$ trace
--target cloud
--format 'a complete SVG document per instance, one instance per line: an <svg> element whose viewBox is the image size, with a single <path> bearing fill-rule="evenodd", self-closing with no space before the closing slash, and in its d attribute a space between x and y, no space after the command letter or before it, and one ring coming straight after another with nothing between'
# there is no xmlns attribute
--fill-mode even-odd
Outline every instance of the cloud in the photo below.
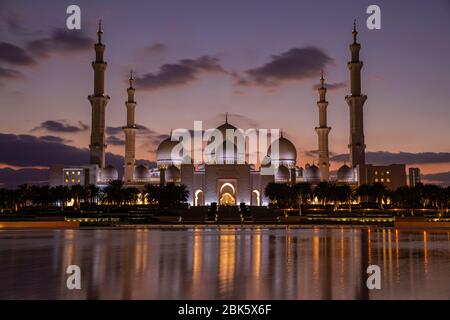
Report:
<svg viewBox="0 0 450 320"><path fill-rule="evenodd" d="M11 69L7 68L0 67L0 79L14 79L21 78L23 77L22 73L16 70Z"/></svg>
<svg viewBox="0 0 450 320"><path fill-rule="evenodd" d="M325 83L325 87L329 90L327 91L339 91L344 89L347 88L347 83L345 82L340 82L336 83ZM320 84L317 84L313 86L313 90L317 90L320 86Z"/></svg>
<svg viewBox="0 0 450 320"><path fill-rule="evenodd" d="M317 150L308 150L304 151L305 156L310 157L318 157L319 153L320 152L316 149ZM336 153L329 151L329 155L332 157L336 155Z"/></svg>
<svg viewBox="0 0 450 320"><path fill-rule="evenodd" d="M320 73L328 64L333 63L334 60L327 55L323 50L315 47L306 47L304 48L293 48L278 55L272 55L271 61L257 68L251 69L244 72L244 76L237 76L237 82L239 85L248 86L275 87L291 81L302 81L311 78L317 78Z"/></svg>
<svg viewBox="0 0 450 320"><path fill-rule="evenodd" d="M198 79L199 76L203 73L227 73L219 63L219 59L208 56L203 56L196 59L187 59L181 60L177 63L173 64L163 64L156 73L148 73L136 78L136 84L140 89L149 90L155 90L186 85L191 83Z"/></svg>
<svg viewBox="0 0 450 320"><path fill-rule="evenodd" d="M115 136L109 136L106 138L106 142L108 145L119 146L124 146L125 144L125 140L117 137Z"/></svg>
<svg viewBox="0 0 450 320"><path fill-rule="evenodd" d="M0 164L4 164L10 166L27 168L30 167L48 167L53 164L76 165L85 165L89 163L89 157L90 151L86 148L79 148L67 145L48 137L38 137L31 135L26 135L4 134L0 133L0 150L8 150L8 152L0 152ZM110 153L106 153L106 163L115 167L119 172L119 177L123 175L123 165L124 161L123 156ZM137 162L151 167L155 167L155 163L144 160L137 160ZM14 184L14 174L10 180L0 180L0 183L8 184Z"/></svg>
<svg viewBox="0 0 450 320"><path fill-rule="evenodd" d="M450 186L450 172L442 172L440 173L430 174L426 174L422 177L425 182L429 183L433 183L442 185L446 186Z"/></svg>
<svg viewBox="0 0 450 320"><path fill-rule="evenodd" d="M18 66L28 66L36 64L36 60L32 56L28 54L26 50L13 44L5 42L0 42L0 61L3 62Z"/></svg>
<svg viewBox="0 0 450 320"><path fill-rule="evenodd" d="M415 153L401 152L397 153L393 153L387 152L380 151L376 152L366 152L366 162L376 165L385 165L398 163L403 164L412 164L441 163L445 163L450 162L450 153L437 153L431 152ZM348 154L340 154L331 158L332 161L340 162L349 161L349 157Z"/></svg>
<svg viewBox="0 0 450 320"><path fill-rule="evenodd" d="M37 185L48 184L49 176L49 170L45 169L25 168L16 170L9 168L2 168L0 171L0 188L15 188L18 186L25 184L30 184Z"/></svg>
<svg viewBox="0 0 450 320"><path fill-rule="evenodd" d="M42 140L47 142L60 143L68 143L72 141L70 140L64 139L60 137L55 136L51 136L47 135L48 136L44 136L38 137Z"/></svg>
<svg viewBox="0 0 450 320"><path fill-rule="evenodd" d="M140 141L142 145L153 147L157 146L160 142L168 137L168 135L159 133L143 125L137 124L137 136ZM125 143L123 129L122 127L112 127L110 126L105 129L107 136L107 143L112 145L119 146L123 146Z"/></svg>
<svg viewBox="0 0 450 320"><path fill-rule="evenodd" d="M51 34L47 37L30 41L27 45L27 49L34 54L40 57L46 58L55 53L71 53L83 51L91 49L94 42L92 38L84 35L83 31L62 29L54 29Z"/></svg>
<svg viewBox="0 0 450 320"><path fill-rule="evenodd" d="M69 124L66 120L48 120L44 122L43 122L37 127L31 130L32 132L40 130L43 130L51 132L64 133L76 133L85 131L89 129L89 126L80 121L79 121L77 125L73 125Z"/></svg>
<svg viewBox="0 0 450 320"><path fill-rule="evenodd" d="M160 54L164 53L167 49L167 45L163 43L155 43L151 45L145 48L144 47L144 52L150 54Z"/></svg>

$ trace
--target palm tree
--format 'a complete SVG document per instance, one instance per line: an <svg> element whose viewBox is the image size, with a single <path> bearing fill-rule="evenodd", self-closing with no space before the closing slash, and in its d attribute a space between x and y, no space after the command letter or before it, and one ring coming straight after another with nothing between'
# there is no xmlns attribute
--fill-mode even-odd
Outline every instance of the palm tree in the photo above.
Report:
<svg viewBox="0 0 450 320"><path fill-rule="evenodd" d="M50 191L52 199L57 203L61 205L61 210L63 211L67 202L72 198L71 193L69 187L65 186L57 186L52 188L51 187Z"/></svg>
<svg viewBox="0 0 450 320"><path fill-rule="evenodd" d="M314 190L314 196L318 198L320 202L324 205L326 204L328 199L330 195L330 188L331 184L329 182L325 182L325 181L319 183Z"/></svg>
<svg viewBox="0 0 450 320"><path fill-rule="evenodd" d="M288 208L292 206L293 199L292 192L290 185L283 183L278 183L270 182L266 187L264 191L265 194L271 201L274 204L279 208Z"/></svg>
<svg viewBox="0 0 450 320"><path fill-rule="evenodd" d="M145 186L145 190L148 203L153 204L157 204L160 196L161 188L160 186L152 185L153 184L149 184Z"/></svg>
<svg viewBox="0 0 450 320"><path fill-rule="evenodd" d="M303 204L310 200L312 196L312 188L310 183L304 182L306 183L299 183L295 184L292 188L293 190L292 194L296 196L294 200L299 203L299 212L302 216Z"/></svg>
<svg viewBox="0 0 450 320"><path fill-rule="evenodd" d="M152 185L147 185L146 188L147 199L149 203L158 204L159 209L173 209L179 207L183 203L187 202L189 195L186 185L176 185L172 183L167 184L162 186Z"/></svg>
<svg viewBox="0 0 450 320"><path fill-rule="evenodd" d="M124 196L124 202L131 205L136 205L140 193L139 189L138 189L134 187L128 187L123 190Z"/></svg>
<svg viewBox="0 0 450 320"><path fill-rule="evenodd" d="M370 186L370 192L372 196L379 205L382 209L383 207L383 200L385 200L388 194L388 190L385 184L379 183L374 183L374 184Z"/></svg>
<svg viewBox="0 0 450 320"><path fill-rule="evenodd" d="M71 187L71 192L74 200L74 204L75 208L79 209L80 207L80 205L81 199L85 199L87 197L86 190L84 187L78 184Z"/></svg>
<svg viewBox="0 0 450 320"><path fill-rule="evenodd" d="M95 184L91 184L85 187L86 191L87 197L89 200L90 205L94 204L98 204L99 200L101 197L101 189L97 186Z"/></svg>
<svg viewBox="0 0 450 320"><path fill-rule="evenodd" d="M123 188L124 182L120 180L114 180L109 182L108 186L105 188L104 193L104 197L103 201L105 201L108 203L120 206L123 200Z"/></svg>
<svg viewBox="0 0 450 320"><path fill-rule="evenodd" d="M369 202L369 198L371 195L371 186L367 184L361 184L356 190L356 196L359 197L359 201L362 202Z"/></svg>

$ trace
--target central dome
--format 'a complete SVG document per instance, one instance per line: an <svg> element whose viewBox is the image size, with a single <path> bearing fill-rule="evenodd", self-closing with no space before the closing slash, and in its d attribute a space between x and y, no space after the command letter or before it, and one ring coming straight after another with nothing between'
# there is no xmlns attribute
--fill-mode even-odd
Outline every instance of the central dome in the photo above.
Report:
<svg viewBox="0 0 450 320"><path fill-rule="evenodd" d="M171 136L160 143L157 149L157 161L159 165L181 164L183 160L181 154L172 154L175 147L182 142L176 141L172 141Z"/></svg>
<svg viewBox="0 0 450 320"><path fill-rule="evenodd" d="M277 155L272 152L273 146L275 142L269 147L268 152L268 156L270 157L271 161L280 162L291 162L295 163L297 159L297 152L295 147L293 143L287 139L282 136L278 139L279 147Z"/></svg>

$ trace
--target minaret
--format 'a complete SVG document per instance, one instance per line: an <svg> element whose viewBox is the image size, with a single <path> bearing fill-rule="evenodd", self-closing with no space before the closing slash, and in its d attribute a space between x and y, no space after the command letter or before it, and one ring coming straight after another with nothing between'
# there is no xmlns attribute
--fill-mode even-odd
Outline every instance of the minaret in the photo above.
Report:
<svg viewBox="0 0 450 320"><path fill-rule="evenodd" d="M357 179L360 185L366 183L365 164L365 147L363 121L363 106L368 96L361 94L361 70L363 66L363 62L359 60L359 56L361 45L357 41L356 20L355 20L352 33L353 37L353 42L350 46L351 56L351 60L348 64L350 72L351 94L345 98L350 110L350 133L349 150L351 167L354 168L358 167L357 174L358 174Z"/></svg>
<svg viewBox="0 0 450 320"><path fill-rule="evenodd" d="M102 42L103 31L102 30L101 20L100 20L97 34L98 36L98 41L95 45L96 58L94 62L91 63L94 70L94 94L88 97L92 107L91 143L90 144L90 164L96 164L101 168L105 168L105 151L106 147L105 138L105 110L110 98L104 94L104 76L107 65L103 57L105 49L105 46Z"/></svg>
<svg viewBox="0 0 450 320"><path fill-rule="evenodd" d="M320 177L321 181L329 181L329 150L328 135L332 128L327 126L327 111L328 101L326 101L326 94L327 90L324 85L325 81L324 76L323 78L323 71L320 79L321 85L318 89L320 99L317 103L319 110L319 127L316 127L315 129L318 135L318 145L319 161Z"/></svg>
<svg viewBox="0 0 450 320"><path fill-rule="evenodd" d="M129 83L129 87L127 90L128 95L128 99L125 103L127 110L127 125L123 129L125 133L125 159L124 182L127 183L133 181L134 177L135 165L135 141L137 128L135 124L135 111L136 103L134 95L135 93L135 89L133 85L134 80L132 71L130 73Z"/></svg>

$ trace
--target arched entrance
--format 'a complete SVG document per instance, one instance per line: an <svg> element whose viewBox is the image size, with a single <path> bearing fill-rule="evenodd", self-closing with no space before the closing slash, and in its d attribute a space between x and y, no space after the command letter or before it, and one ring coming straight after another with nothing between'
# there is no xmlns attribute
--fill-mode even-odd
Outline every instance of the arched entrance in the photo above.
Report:
<svg viewBox="0 0 450 320"><path fill-rule="evenodd" d="M236 201L235 199L232 195L228 193L223 193L220 199L220 205L231 206L236 205Z"/></svg>
<svg viewBox="0 0 450 320"><path fill-rule="evenodd" d="M194 206L203 206L204 204L204 194L202 190L197 190L194 195Z"/></svg>
<svg viewBox="0 0 450 320"><path fill-rule="evenodd" d="M236 205L236 190L233 184L229 182L225 182L220 186L219 193L219 205L228 206L232 206Z"/></svg>
<svg viewBox="0 0 450 320"><path fill-rule="evenodd" d="M252 197L251 204L255 206L260 206L261 204L260 192L257 190L253 190L252 193Z"/></svg>

